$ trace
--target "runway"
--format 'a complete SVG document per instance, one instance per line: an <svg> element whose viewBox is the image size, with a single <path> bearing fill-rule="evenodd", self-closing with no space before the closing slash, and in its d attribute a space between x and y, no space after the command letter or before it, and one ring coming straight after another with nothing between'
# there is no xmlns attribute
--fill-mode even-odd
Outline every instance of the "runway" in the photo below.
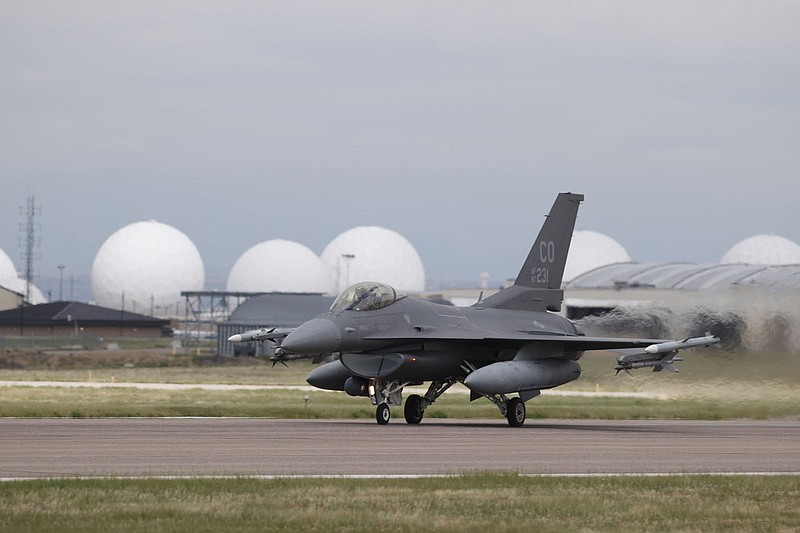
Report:
<svg viewBox="0 0 800 533"><path fill-rule="evenodd" d="M416 427L395 419L386 427L369 420L302 420L185 418L147 419L0 419L0 478L86 476L325 475L432 475L497 470L534 474L800 472L800 421L622 421L528 420L523 428L509 428L504 420L425 420Z"/></svg>

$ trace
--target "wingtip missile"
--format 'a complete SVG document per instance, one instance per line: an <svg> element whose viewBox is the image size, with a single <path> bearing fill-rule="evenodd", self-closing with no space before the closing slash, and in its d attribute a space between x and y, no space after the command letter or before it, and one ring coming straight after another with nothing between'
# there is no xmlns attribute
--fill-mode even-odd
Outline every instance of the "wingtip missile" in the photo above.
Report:
<svg viewBox="0 0 800 533"><path fill-rule="evenodd" d="M232 335L227 340L233 343L240 343L252 341L259 340L258 335L264 332L266 330L252 330Z"/></svg>
<svg viewBox="0 0 800 533"><path fill-rule="evenodd" d="M274 341L285 337L293 330L290 328L260 328L262 329L251 330L229 336L228 341L233 343L237 343L253 341L271 340Z"/></svg>
<svg viewBox="0 0 800 533"><path fill-rule="evenodd" d="M693 338L687 338L682 341L670 341L662 343L654 344L648 346L643 350L649 354L665 353L685 349L703 346L705 347L720 343L720 339L713 335L707 334L706 336Z"/></svg>

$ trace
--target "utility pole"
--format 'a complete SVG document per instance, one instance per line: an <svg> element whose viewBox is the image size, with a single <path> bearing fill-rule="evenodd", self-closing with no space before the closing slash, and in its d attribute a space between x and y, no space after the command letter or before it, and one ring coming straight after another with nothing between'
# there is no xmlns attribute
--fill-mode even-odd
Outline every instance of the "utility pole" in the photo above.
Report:
<svg viewBox="0 0 800 533"><path fill-rule="evenodd" d="M63 272L65 268L65 264L60 264L58 265L59 273L59 301L63 301Z"/></svg>

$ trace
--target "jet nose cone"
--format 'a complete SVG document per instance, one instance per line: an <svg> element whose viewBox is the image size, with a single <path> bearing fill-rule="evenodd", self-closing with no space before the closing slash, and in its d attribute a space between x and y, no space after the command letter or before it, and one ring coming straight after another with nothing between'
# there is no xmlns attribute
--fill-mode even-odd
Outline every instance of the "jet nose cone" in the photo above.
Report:
<svg viewBox="0 0 800 533"><path fill-rule="evenodd" d="M338 349L341 339L339 328L331 321L327 319L317 318L302 324L293 331L285 338L281 344L281 348L289 352L300 354L322 354L334 352Z"/></svg>

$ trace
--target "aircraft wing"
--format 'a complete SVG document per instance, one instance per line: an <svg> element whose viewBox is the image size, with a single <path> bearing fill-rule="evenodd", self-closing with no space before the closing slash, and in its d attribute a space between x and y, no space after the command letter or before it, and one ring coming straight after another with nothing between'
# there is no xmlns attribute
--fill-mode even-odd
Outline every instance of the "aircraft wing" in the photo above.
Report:
<svg viewBox="0 0 800 533"><path fill-rule="evenodd" d="M369 335L365 340L406 342L411 343L425 341L477 342L501 346L518 346L530 342L557 343L563 344L568 348L587 351L638 348L643 348L668 341L660 339L642 339L593 337L570 335L519 332L493 336L470 331L455 331L442 335L437 332L424 329L416 335L400 335L396 336L383 334Z"/></svg>
<svg viewBox="0 0 800 533"><path fill-rule="evenodd" d="M639 348L644 348L651 345L665 342L665 340L598 337L576 336L536 334L532 335L520 334L522 335L506 336L495 338L487 338L486 341L539 342L546 342L564 344L566 348L585 351Z"/></svg>
<svg viewBox="0 0 800 533"><path fill-rule="evenodd" d="M585 351L600 350L607 350L622 351L627 353L624 357L635 355L664 357L664 354L673 354L682 349L711 346L719 343L721 339L707 332L705 336L678 340L617 338L555 335L530 335L519 337L503 337L497 340L514 340L527 339L527 341L564 343L565 348L572 348Z"/></svg>
<svg viewBox="0 0 800 533"><path fill-rule="evenodd" d="M575 351L610 350L621 352L617 359L615 370L628 372L633 369L651 367L655 373L665 369L671 372L678 372L673 363L683 360L677 356L679 350L697 347L705 347L718 344L721 339L707 332L704 337L688 338L681 340L640 339L576 336L553 334L529 334L522 332L495 337L489 336L480 336L470 332L464 332L444 338L440 336L423 335L421 331L419 336L402 338L382 336L370 336L371 339L390 340L410 342L418 342L422 339L457 342L479 342L509 348L531 342L544 343L557 343L563 346L564 352Z"/></svg>

